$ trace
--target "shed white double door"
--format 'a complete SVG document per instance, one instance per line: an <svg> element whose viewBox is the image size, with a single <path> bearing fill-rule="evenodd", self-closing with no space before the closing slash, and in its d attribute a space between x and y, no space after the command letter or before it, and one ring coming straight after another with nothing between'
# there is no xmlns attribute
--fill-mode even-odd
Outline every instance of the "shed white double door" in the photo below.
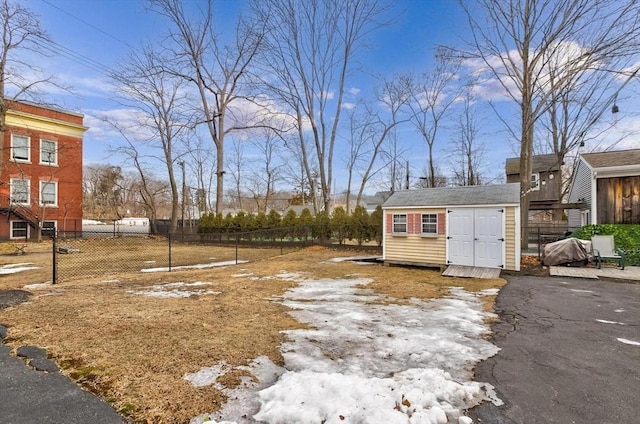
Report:
<svg viewBox="0 0 640 424"><path fill-rule="evenodd" d="M504 209L496 208L469 208L447 209L447 264L496 268L504 268L503 252L504 238L503 229Z"/></svg>

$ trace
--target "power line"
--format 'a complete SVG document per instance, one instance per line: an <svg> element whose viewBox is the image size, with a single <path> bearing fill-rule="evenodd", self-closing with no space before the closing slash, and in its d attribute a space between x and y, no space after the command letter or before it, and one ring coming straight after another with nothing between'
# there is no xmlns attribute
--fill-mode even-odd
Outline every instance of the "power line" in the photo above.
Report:
<svg viewBox="0 0 640 424"><path fill-rule="evenodd" d="M82 19L63 9L58 6L53 4L47 0L40 0L50 6L86 25L117 41L130 48L134 48L126 42L115 36L92 24Z"/></svg>

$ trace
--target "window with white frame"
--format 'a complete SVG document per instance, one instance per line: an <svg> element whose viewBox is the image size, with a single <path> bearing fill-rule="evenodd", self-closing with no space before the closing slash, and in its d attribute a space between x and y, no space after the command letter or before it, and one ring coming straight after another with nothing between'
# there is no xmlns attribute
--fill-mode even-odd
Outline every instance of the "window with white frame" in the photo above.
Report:
<svg viewBox="0 0 640 424"><path fill-rule="evenodd" d="M393 214L393 233L397 233L406 234L407 232L407 215L405 214Z"/></svg>
<svg viewBox="0 0 640 424"><path fill-rule="evenodd" d="M12 134L11 141L11 160L18 162L30 162L30 137Z"/></svg>
<svg viewBox="0 0 640 424"><path fill-rule="evenodd" d="M540 177L538 173L534 173L532 174L531 175L531 181L530 188L532 191L539 190L540 188Z"/></svg>
<svg viewBox="0 0 640 424"><path fill-rule="evenodd" d="M28 224L24 221L11 221L11 239L24 239L28 238Z"/></svg>
<svg viewBox="0 0 640 424"><path fill-rule="evenodd" d="M57 154L57 141L46 140L42 139L44 140L40 140L40 164L49 165L57 165L58 161Z"/></svg>
<svg viewBox="0 0 640 424"><path fill-rule="evenodd" d="M10 195L11 201L19 204L26 205L30 205L30 181L27 179L13 179L13 177L10 181Z"/></svg>
<svg viewBox="0 0 640 424"><path fill-rule="evenodd" d="M52 237L54 236L56 231L57 223L56 221L44 221L42 224L42 235L45 236Z"/></svg>
<svg viewBox="0 0 640 424"><path fill-rule="evenodd" d="M590 211L588 210L582 210L581 213L581 226L583 226L591 224L590 219Z"/></svg>
<svg viewBox="0 0 640 424"><path fill-rule="evenodd" d="M423 235L437 235L437 214L422 214L422 229L421 231Z"/></svg>
<svg viewBox="0 0 640 424"><path fill-rule="evenodd" d="M57 182L49 181L40 181L40 205L45 206L57 206Z"/></svg>

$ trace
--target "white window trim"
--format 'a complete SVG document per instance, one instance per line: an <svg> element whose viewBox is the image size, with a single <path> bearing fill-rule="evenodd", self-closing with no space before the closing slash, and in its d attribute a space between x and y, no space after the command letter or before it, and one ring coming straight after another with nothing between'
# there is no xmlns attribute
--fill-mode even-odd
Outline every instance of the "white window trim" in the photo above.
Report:
<svg viewBox="0 0 640 424"><path fill-rule="evenodd" d="M438 235L438 214L436 213L423 213L420 218L421 218L420 222L421 228L421 235L424 237L437 237ZM425 232L424 229L424 224L423 219L425 215L435 216L435 230L434 232ZM434 224L433 222L432 222L428 224Z"/></svg>
<svg viewBox="0 0 640 424"><path fill-rule="evenodd" d="M536 191L540 190L540 184L541 186L540 178L540 174L538 173L532 173L531 176L530 181L531 185L530 190L532 191ZM534 187L534 183L535 181L535 185Z"/></svg>
<svg viewBox="0 0 640 424"><path fill-rule="evenodd" d="M45 207L58 207L58 182L56 181L42 180L40 181L39 192L39 202L40 206ZM52 184L54 187L54 203L48 204L44 204L43 201L43 185L45 184Z"/></svg>
<svg viewBox="0 0 640 424"><path fill-rule="evenodd" d="M54 235L57 231L57 221L53 220L44 220L42 224L42 232L45 233L49 230L52 229L53 229ZM53 227L51 228L44 227L46 226L44 225L48 223L53 223Z"/></svg>
<svg viewBox="0 0 640 424"><path fill-rule="evenodd" d="M42 139L40 139L39 162L40 165L51 166L58 166L58 142L54 140ZM45 161L44 162L42 157L43 151L43 147L42 147L44 142L51 143L55 144L54 145L54 160L50 162Z"/></svg>
<svg viewBox="0 0 640 424"><path fill-rule="evenodd" d="M31 163L31 140L29 136L26 136L18 134L11 134L11 156L10 160L13 162L26 163ZM27 141L27 157L26 159L20 158L15 158L14 153L14 138L17 138L15 137L25 138Z"/></svg>
<svg viewBox="0 0 640 424"><path fill-rule="evenodd" d="M14 200L14 181L26 181L27 183L27 197L26 202L15 202L15 203L26 206L30 206L31 202L30 201L30 195L31 191L30 180L25 178L11 178L10 181L10 196L12 203Z"/></svg>
<svg viewBox="0 0 640 424"><path fill-rule="evenodd" d="M392 214L392 233L395 235L407 235L408 231L408 219L407 214ZM401 225L404 224L405 230L403 231L396 231L396 225ZM396 217L404 217L404 223L396 223Z"/></svg>
<svg viewBox="0 0 640 424"><path fill-rule="evenodd" d="M24 221L13 220L11 221L10 222L10 239L15 240L24 239L28 239L30 235L29 233L30 231L30 226ZM26 228L26 237L24 236L20 236L18 237L14 236L14 224L16 223L21 223L25 224Z"/></svg>

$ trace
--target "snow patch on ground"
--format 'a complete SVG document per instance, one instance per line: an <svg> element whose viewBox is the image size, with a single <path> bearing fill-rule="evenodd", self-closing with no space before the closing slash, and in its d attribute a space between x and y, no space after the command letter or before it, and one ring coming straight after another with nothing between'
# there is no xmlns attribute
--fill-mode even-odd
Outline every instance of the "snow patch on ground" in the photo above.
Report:
<svg viewBox="0 0 640 424"><path fill-rule="evenodd" d="M612 324L625 325L627 324L619 322L604 320L600 319L596 319L595 321L601 323L608 324Z"/></svg>
<svg viewBox="0 0 640 424"><path fill-rule="evenodd" d="M51 281L47 281L47 282L31 284L23 286L23 289L28 290L33 290L48 289L52 288L53 285Z"/></svg>
<svg viewBox="0 0 640 424"><path fill-rule="evenodd" d="M187 298L196 295L216 295L222 292L200 289L191 289L194 287L198 287L211 285L213 283L205 282L195 282L193 283L177 282L167 283L142 288L143 290L126 292L136 295L140 295L163 298Z"/></svg>
<svg viewBox="0 0 640 424"><path fill-rule="evenodd" d="M232 261L214 262L202 264L179 266L170 267L146 268L142 269L141 272L166 272L174 270L199 269L204 269L234 265L242 263L246 263L249 261L240 261L230 260Z"/></svg>
<svg viewBox="0 0 640 424"><path fill-rule="evenodd" d="M617 338L617 342L618 341L622 343L636 346L640 346L640 342L627 339L621 338Z"/></svg>
<svg viewBox="0 0 640 424"><path fill-rule="evenodd" d="M36 269L40 269L40 267L28 266L33 264L31 263L18 263L14 264L9 264L0 266L0 275L13 274L30 270Z"/></svg>
<svg viewBox="0 0 640 424"><path fill-rule="evenodd" d="M243 375L241 384L236 389L229 389L216 382L217 378L225 374L233 369L225 361L213 367L204 368L193 374L187 374L184 378L198 387L213 384L215 388L224 392L228 398L227 403L223 405L222 409L216 413L200 415L190 420L190 424L212 423L224 424L223 423L231 424L247 422L247 411L258 411L260 407L257 392L273 385L285 370L276 365L267 356L261 356L252 361L248 366L240 366L235 369L248 370L256 379Z"/></svg>
<svg viewBox="0 0 640 424"><path fill-rule="evenodd" d="M463 411L485 400L502 404L489 384L472 381L472 369L476 363L496 354L499 349L481 337L490 330L483 320L492 315L483 311L480 296L497 294L497 289L474 294L452 287L449 297L427 301L413 299L409 305L385 304L388 298L363 287L371 281L363 278L341 279L303 279L301 275L282 272L273 278L297 279L301 285L286 292L279 300L291 309L291 315L299 321L308 324L312 329L286 331L288 340L280 347L286 364L278 380L256 393L259 403L244 401L237 405L231 400L219 414L196 417L192 422L201 423L204 417L243 424L262 422L273 424L338 423L362 423L379 424L394 423L423 424L468 423ZM203 374L191 377L200 381L215 381L216 366L208 380ZM245 394L252 397L249 389Z"/></svg>
<svg viewBox="0 0 640 424"><path fill-rule="evenodd" d="M624 309L617 309L613 311L616 313L622 313L627 311Z"/></svg>
<svg viewBox="0 0 640 424"><path fill-rule="evenodd" d="M265 281L277 279L288 281L302 281L304 277L301 273L281 271L277 274L269 276L257 277L252 277L251 280L261 281Z"/></svg>
<svg viewBox="0 0 640 424"><path fill-rule="evenodd" d="M572 291L578 293L593 293L595 292L591 290L577 289L569 289Z"/></svg>

